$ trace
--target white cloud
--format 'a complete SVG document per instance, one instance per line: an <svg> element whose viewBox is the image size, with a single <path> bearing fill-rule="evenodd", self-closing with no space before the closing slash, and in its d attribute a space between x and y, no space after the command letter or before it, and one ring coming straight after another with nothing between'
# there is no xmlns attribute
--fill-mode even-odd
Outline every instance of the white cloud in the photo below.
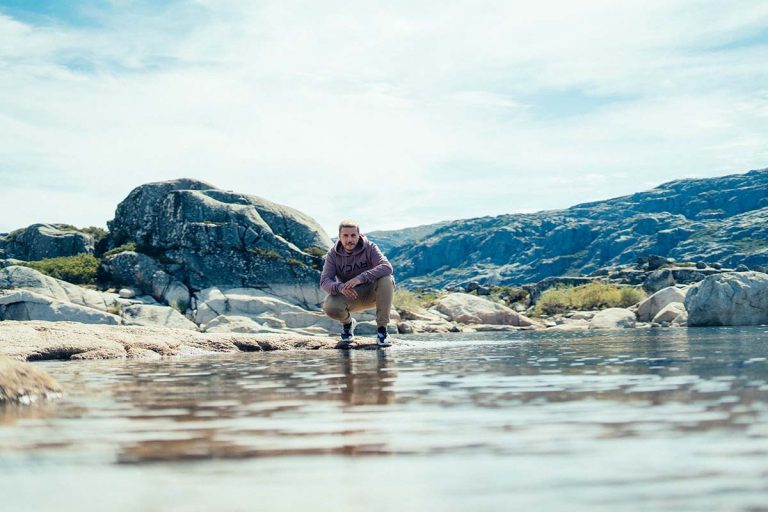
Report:
<svg viewBox="0 0 768 512"><path fill-rule="evenodd" d="M340 217L357 217L368 230L400 227L445 219L561 207L626 193L686 175L709 176L767 166L768 77L763 73L767 44L744 44L768 22L768 5L762 2L641 1L537 2L275 2L197 1L153 12L131 12L123 2L100 16L100 27L34 26L0 15L0 232L43 220L102 225L130 190L141 183L184 176L198 178L228 189L260 195L305 211L331 231Z"/></svg>

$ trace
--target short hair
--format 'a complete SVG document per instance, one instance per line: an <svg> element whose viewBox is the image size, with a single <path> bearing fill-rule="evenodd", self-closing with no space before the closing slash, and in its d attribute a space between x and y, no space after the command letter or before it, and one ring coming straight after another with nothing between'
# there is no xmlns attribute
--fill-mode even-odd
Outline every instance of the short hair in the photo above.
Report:
<svg viewBox="0 0 768 512"><path fill-rule="evenodd" d="M339 224L339 233L341 232L342 228L356 228L359 234L360 231L359 224L353 220L345 219L346 220L342 220Z"/></svg>

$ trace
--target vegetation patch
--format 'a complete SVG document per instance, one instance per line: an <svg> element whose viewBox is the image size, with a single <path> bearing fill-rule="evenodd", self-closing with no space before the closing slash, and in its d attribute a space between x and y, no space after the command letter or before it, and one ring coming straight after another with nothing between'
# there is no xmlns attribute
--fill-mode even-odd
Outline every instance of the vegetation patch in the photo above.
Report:
<svg viewBox="0 0 768 512"><path fill-rule="evenodd" d="M571 310L598 310L613 307L628 307L639 302L645 298L646 294L641 288L596 282L574 287L555 287L543 292L536 305L534 315L565 313Z"/></svg>
<svg viewBox="0 0 768 512"><path fill-rule="evenodd" d="M327 251L327 250L317 247L309 247L304 249L303 248L303 252L316 257L322 258L326 255Z"/></svg>
<svg viewBox="0 0 768 512"><path fill-rule="evenodd" d="M95 285L97 281L97 273L100 261L94 256L90 254L80 254L73 256L53 258L27 262L23 264L48 276L75 284L88 285Z"/></svg>
<svg viewBox="0 0 768 512"><path fill-rule="evenodd" d="M129 251L137 251L137 244L134 242L128 242L117 247L106 252L104 255L105 258L122 252Z"/></svg>

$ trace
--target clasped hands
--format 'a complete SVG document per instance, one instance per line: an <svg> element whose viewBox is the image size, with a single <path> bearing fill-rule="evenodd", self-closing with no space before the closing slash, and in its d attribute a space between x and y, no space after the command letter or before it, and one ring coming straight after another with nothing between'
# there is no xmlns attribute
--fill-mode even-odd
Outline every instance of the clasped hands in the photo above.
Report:
<svg viewBox="0 0 768 512"><path fill-rule="evenodd" d="M358 297L358 293L354 289L354 287L364 283L358 278L356 277L341 285L340 291L347 299L352 300L356 299Z"/></svg>

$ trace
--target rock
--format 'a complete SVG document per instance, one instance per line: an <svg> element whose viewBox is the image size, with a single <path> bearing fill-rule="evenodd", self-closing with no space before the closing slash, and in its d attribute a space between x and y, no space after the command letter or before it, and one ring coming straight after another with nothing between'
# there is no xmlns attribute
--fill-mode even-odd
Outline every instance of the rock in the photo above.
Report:
<svg viewBox="0 0 768 512"><path fill-rule="evenodd" d="M454 293L437 300L436 309L453 321L465 324L485 324L527 326L535 325L533 321L509 308L482 298L467 294Z"/></svg>
<svg viewBox="0 0 768 512"><path fill-rule="evenodd" d="M653 317L652 322L662 324L665 322L671 323L677 321L681 315L687 317L685 307L682 302L671 302L667 304Z"/></svg>
<svg viewBox="0 0 768 512"><path fill-rule="evenodd" d="M375 321L367 321L363 320L358 322L355 333L361 335L375 335L377 332L377 325ZM397 335L398 331L396 323L390 323L387 327L388 333Z"/></svg>
<svg viewBox="0 0 768 512"><path fill-rule="evenodd" d="M116 295L88 289L50 277L30 268L21 266L11 266L0 269L0 289L16 289L27 290L54 299L59 302L67 302L105 312L115 307Z"/></svg>
<svg viewBox="0 0 768 512"><path fill-rule="evenodd" d="M664 307L671 303L683 303L686 295L687 289L679 288L672 286L662 289L640 302L636 313L638 321L643 322L655 321L654 318Z"/></svg>
<svg viewBox="0 0 768 512"><path fill-rule="evenodd" d="M201 327L205 332L222 332L245 333L259 333L280 332L280 329L261 324L248 317L220 315Z"/></svg>
<svg viewBox="0 0 768 512"><path fill-rule="evenodd" d="M553 325L546 330L548 331L570 331L585 330L590 327L590 322L585 319L577 319L575 320L570 320L560 324Z"/></svg>
<svg viewBox="0 0 768 512"><path fill-rule="evenodd" d="M220 190L207 183L189 179L144 184L135 189L117 207L114 220L109 223L112 247L129 241L136 242L139 251L156 255L166 265L162 270L191 289L204 289L214 286L264 288L276 285L311 285L317 288L321 258L310 253L323 252L331 246L331 241L317 222L301 212L257 197Z"/></svg>
<svg viewBox="0 0 768 512"><path fill-rule="evenodd" d="M119 290L118 295L120 298L127 299L131 299L135 297L136 297L137 293L134 289L127 288L123 288Z"/></svg>
<svg viewBox="0 0 768 512"><path fill-rule="evenodd" d="M657 255L651 255L650 257L644 258L642 264L647 266L647 270L651 271L659 269L665 266L673 264L675 260L671 258L664 257Z"/></svg>
<svg viewBox="0 0 768 512"><path fill-rule="evenodd" d="M718 270L722 269L722 265L719 263L712 263L710 266L714 269Z"/></svg>
<svg viewBox="0 0 768 512"><path fill-rule="evenodd" d="M61 224L34 224L28 227L10 233L4 240L5 257L28 261L32 261L65 256L72 256L84 253L92 254L94 250L94 240L91 235L81 232L72 226Z"/></svg>
<svg viewBox="0 0 768 512"><path fill-rule="evenodd" d="M636 318L634 313L624 308L608 308L597 313L590 322L589 329L613 329L634 327L636 323Z"/></svg>
<svg viewBox="0 0 768 512"><path fill-rule="evenodd" d="M591 320L595 316L596 312L594 311L578 311L567 317L572 320Z"/></svg>
<svg viewBox="0 0 768 512"><path fill-rule="evenodd" d="M708 265L704 262L697 262L696 264L696 268L699 269L704 269L708 268Z"/></svg>
<svg viewBox="0 0 768 512"><path fill-rule="evenodd" d="M652 294L664 288L676 285L691 284L702 281L706 276L719 273L722 271L713 268L707 269L697 269L685 267L679 267L677 268L667 268L655 271L650 274L643 283L643 287L647 292Z"/></svg>
<svg viewBox="0 0 768 512"><path fill-rule="evenodd" d="M488 296L492 293L491 292L490 288L483 286L479 286L476 291L478 296Z"/></svg>
<svg viewBox="0 0 768 512"><path fill-rule="evenodd" d="M685 307L688 312L688 326L728 326L768 324L768 275L757 272L741 272L739 273L725 273L710 276L690 289L685 301Z"/></svg>
<svg viewBox="0 0 768 512"><path fill-rule="evenodd" d="M747 266L743 264L739 264L735 269L736 272L748 272L751 270Z"/></svg>
<svg viewBox="0 0 768 512"><path fill-rule="evenodd" d="M0 355L22 360L47 360L52 359L65 360L134 357L135 349L144 359L150 350L161 356L196 356L219 353L283 350L338 349L338 338L326 336L310 336L294 333L243 334L239 333L203 333L189 330L142 326L89 325L69 322L0 322ZM361 338L355 341L353 348L376 348L374 338Z"/></svg>
<svg viewBox="0 0 768 512"><path fill-rule="evenodd" d="M63 392L62 388L50 375L31 364L16 361L7 357L0 356L0 406L11 404L30 404L41 399L57 398L61 396Z"/></svg>
<svg viewBox="0 0 768 512"><path fill-rule="evenodd" d="M125 251L108 257L103 261L102 266L104 273L108 275L115 284L136 287L143 293L149 294L155 299L176 309L182 313L189 307L190 295L188 288L181 282L164 271L162 265L152 258L146 255L132 251Z"/></svg>
<svg viewBox="0 0 768 512"><path fill-rule="evenodd" d="M121 314L125 325L135 325L156 326L180 329L198 330L196 325L173 308L167 306L135 304L122 308Z"/></svg>
<svg viewBox="0 0 768 512"><path fill-rule="evenodd" d="M404 321L397 324L397 329L399 334L413 334L415 331L414 325L412 321Z"/></svg>
<svg viewBox="0 0 768 512"><path fill-rule="evenodd" d="M328 332L335 332L339 327L338 322L327 317L323 312L309 311L288 302L281 298L270 295L261 290L246 288L221 289L216 287L212 287L197 293L195 299L196 309L193 316L194 321L198 324L206 324L220 315L245 317L250 318L258 323L262 323L278 319L283 322L286 328L295 329L306 329L312 327L319 327Z"/></svg>
<svg viewBox="0 0 768 512"><path fill-rule="evenodd" d="M61 302L46 296L26 290L18 290L12 291L0 290L0 320L14 320L18 321L39 320L51 322L59 322L64 321L91 324L107 324L116 325L121 323L121 317L80 305L66 302Z"/></svg>

